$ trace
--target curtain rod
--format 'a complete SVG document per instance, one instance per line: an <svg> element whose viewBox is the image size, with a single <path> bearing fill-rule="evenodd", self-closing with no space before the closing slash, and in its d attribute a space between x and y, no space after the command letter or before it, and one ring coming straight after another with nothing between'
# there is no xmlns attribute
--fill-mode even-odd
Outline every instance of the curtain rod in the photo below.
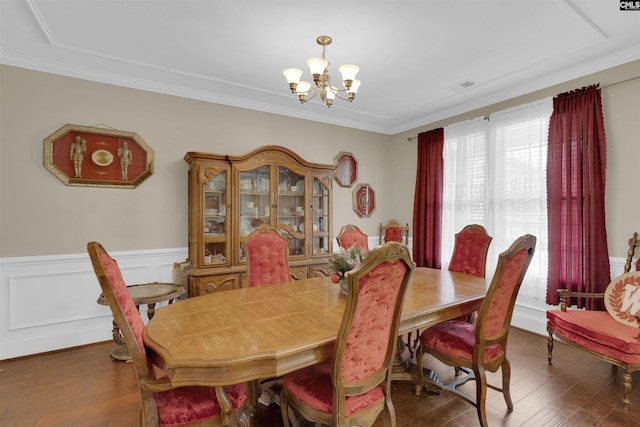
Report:
<svg viewBox="0 0 640 427"><path fill-rule="evenodd" d="M613 87L640 79L640 76L636 76L628 79L613 83L610 84L605 86L600 87L601 90ZM410 137L407 138L407 141L411 141L417 138L417 134L416 136Z"/></svg>

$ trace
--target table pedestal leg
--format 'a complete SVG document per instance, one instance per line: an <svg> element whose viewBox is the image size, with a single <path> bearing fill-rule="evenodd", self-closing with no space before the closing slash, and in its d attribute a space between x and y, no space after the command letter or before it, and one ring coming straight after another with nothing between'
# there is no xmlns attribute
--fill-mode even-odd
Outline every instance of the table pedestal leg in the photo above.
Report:
<svg viewBox="0 0 640 427"><path fill-rule="evenodd" d="M401 336L397 338L397 348L391 377L392 381L410 381L417 385L417 379L416 375L410 372L409 369L410 361L403 356L406 346ZM427 368L423 368L424 378L432 381L435 383L440 383L438 375L433 371ZM423 385L430 393L440 394L440 389L425 382Z"/></svg>
<svg viewBox="0 0 640 427"><path fill-rule="evenodd" d="M392 381L409 381L416 382L416 377L409 372L409 360L405 359L403 355L406 347L405 343L402 338L403 337L398 337L397 342L396 354L392 370L391 377Z"/></svg>

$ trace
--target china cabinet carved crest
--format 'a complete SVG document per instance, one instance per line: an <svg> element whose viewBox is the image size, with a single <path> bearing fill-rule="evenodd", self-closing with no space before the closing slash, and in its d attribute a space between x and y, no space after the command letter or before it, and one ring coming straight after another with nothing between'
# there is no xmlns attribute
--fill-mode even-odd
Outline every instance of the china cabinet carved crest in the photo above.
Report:
<svg viewBox="0 0 640 427"><path fill-rule="evenodd" d="M302 278L328 274L327 259L331 251L331 186L334 166L308 162L290 150L279 146L264 146L244 155L230 155L195 152L187 152L184 159L189 165L188 219L189 239L188 247L190 264L188 285L189 297L218 291L246 287L246 259L243 242L247 235L261 224L270 224L289 240L289 257L290 269L293 274Z"/></svg>

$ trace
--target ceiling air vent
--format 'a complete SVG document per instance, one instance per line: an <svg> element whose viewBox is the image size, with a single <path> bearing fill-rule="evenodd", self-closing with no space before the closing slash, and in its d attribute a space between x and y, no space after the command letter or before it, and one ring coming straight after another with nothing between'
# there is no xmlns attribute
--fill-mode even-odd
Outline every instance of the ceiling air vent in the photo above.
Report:
<svg viewBox="0 0 640 427"><path fill-rule="evenodd" d="M459 92L468 89L468 88L474 86L476 83L473 81L468 79L461 82L455 84L447 88L449 90L455 92Z"/></svg>

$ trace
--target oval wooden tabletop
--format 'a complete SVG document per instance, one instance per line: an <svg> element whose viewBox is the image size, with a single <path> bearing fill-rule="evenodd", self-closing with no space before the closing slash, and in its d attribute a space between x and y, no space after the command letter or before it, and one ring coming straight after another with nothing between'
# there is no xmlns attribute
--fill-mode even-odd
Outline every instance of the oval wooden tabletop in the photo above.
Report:
<svg viewBox="0 0 640 427"><path fill-rule="evenodd" d="M188 299L160 308L145 329L143 336L151 360L168 374L173 384L195 384L222 385L281 375L330 358L333 343L338 331L346 301L338 285L323 277L290 282L268 286L221 292ZM479 307L486 290L485 278L432 269L416 268L404 301L400 333L424 327L471 312Z"/></svg>

